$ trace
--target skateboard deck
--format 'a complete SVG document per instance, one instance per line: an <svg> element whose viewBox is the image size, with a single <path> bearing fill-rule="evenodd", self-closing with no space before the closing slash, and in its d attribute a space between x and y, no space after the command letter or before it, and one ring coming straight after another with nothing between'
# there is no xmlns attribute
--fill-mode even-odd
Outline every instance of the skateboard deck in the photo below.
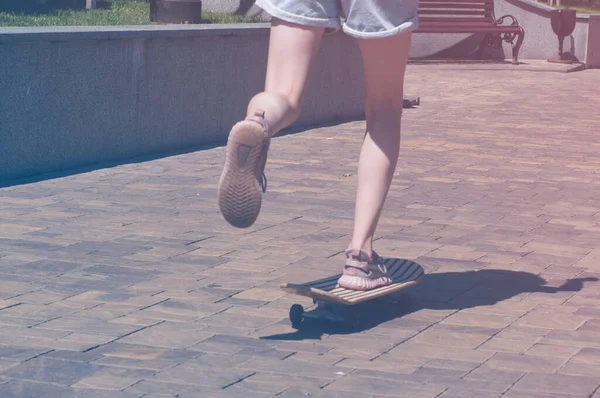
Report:
<svg viewBox="0 0 600 398"><path fill-rule="evenodd" d="M307 313L300 305L296 304L290 309L290 318L293 326L297 326L306 318L326 318L330 320L345 321L344 316L336 316L334 309L340 306L351 306L367 301L383 297L418 283L424 274L423 268L418 264L409 260L395 259L385 259L384 263L393 282L389 285L366 291L349 290L338 286L337 282L341 274L322 279L301 284L284 283L280 286L283 291L311 298L318 308L312 313Z"/></svg>

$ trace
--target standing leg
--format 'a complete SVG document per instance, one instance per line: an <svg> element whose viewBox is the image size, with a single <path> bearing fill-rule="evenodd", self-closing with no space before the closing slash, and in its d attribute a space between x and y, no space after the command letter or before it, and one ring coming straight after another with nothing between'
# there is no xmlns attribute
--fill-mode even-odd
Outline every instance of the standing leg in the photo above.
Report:
<svg viewBox="0 0 600 398"><path fill-rule="evenodd" d="M263 174L266 162L270 138L286 127L292 124L299 116L302 104L306 82L325 28L308 27L290 23L275 18L272 22L265 90L252 98L248 106L246 119L236 124L230 132L224 169L219 182L218 193L219 207L225 219L233 226L240 228L246 228L254 224L259 214L262 200L262 193L266 188Z"/></svg>
<svg viewBox="0 0 600 398"><path fill-rule="evenodd" d="M347 253L347 260L343 275L338 282L341 286L352 289L365 290L392 283L372 246L375 230L383 208L398 160L400 145L404 77L409 55L412 32L406 31L387 38L359 40L360 49L363 57L367 95L365 108L367 123L367 128L360 154L358 169L358 182L353 235Z"/></svg>
<svg viewBox="0 0 600 398"><path fill-rule="evenodd" d="M411 33L406 32L396 36L375 40L360 40L360 48L363 55L367 95L366 108L367 129L360 154L358 170L358 181L354 231L351 245L351 249L363 249L368 251L372 250L372 240L396 167L400 149L401 119L403 108L404 77L410 49Z"/></svg>

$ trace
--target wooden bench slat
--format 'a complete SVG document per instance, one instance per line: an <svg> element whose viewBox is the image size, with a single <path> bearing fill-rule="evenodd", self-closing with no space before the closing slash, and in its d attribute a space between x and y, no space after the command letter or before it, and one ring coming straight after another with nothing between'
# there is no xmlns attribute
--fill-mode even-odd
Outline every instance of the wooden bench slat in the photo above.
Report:
<svg viewBox="0 0 600 398"><path fill-rule="evenodd" d="M466 3L473 3L485 5L491 5L493 8L493 2L488 1L484 0L420 0L419 5L419 7L429 5L427 4L434 3L457 3L461 4Z"/></svg>
<svg viewBox="0 0 600 398"><path fill-rule="evenodd" d="M431 9L418 9L418 15L447 15L454 16L458 15L463 16L469 15L476 16L486 16L489 14L483 10L453 10Z"/></svg>
<svg viewBox="0 0 600 398"><path fill-rule="evenodd" d="M420 3L418 9L442 8L456 8L473 9L471 8L478 9L493 9L493 6L489 4L479 3L452 2L450 3L440 3L436 0L429 3Z"/></svg>
<svg viewBox="0 0 600 398"><path fill-rule="evenodd" d="M516 26L497 26L483 25L477 26L471 25L451 24L443 25L438 24L430 26L424 25L417 30L421 33L477 33L484 32L491 33L520 32L520 27Z"/></svg>
<svg viewBox="0 0 600 398"><path fill-rule="evenodd" d="M465 9L491 10L490 6L484 4L466 3L447 3L449 4L441 3L431 3L419 6L419 11L424 10L447 9L458 9L460 10Z"/></svg>
<svg viewBox="0 0 600 398"><path fill-rule="evenodd" d="M419 26L432 25L446 25L453 24L460 25L479 26L477 25L486 26L493 26L493 21L487 18L462 18L458 17L454 18L446 17L424 17L419 19Z"/></svg>

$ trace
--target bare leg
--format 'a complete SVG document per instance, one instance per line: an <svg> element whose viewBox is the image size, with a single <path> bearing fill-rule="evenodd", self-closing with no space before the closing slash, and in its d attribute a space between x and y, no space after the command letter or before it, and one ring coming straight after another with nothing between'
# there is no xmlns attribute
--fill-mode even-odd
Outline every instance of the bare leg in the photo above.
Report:
<svg viewBox="0 0 600 398"><path fill-rule="evenodd" d="M358 170L358 182L355 213L355 221L353 234L349 249L371 251L374 233L396 168L400 145L401 118L403 106L403 93L404 77L410 49L411 33L405 32L392 37L369 40L358 40L364 62L367 96L365 108L367 121L367 129L360 155Z"/></svg>
<svg viewBox="0 0 600 398"><path fill-rule="evenodd" d="M254 97L248 105L247 118L234 126L229 134L225 164L219 181L218 192L219 207L224 218L233 226L240 228L246 228L254 224L259 214L262 201L262 192L267 188L263 173L266 163L270 138L295 121L300 113L307 78L325 28L305 27L274 19L272 23L265 90Z"/></svg>
<svg viewBox="0 0 600 398"><path fill-rule="evenodd" d="M248 106L248 116L253 115L256 110L263 110L269 126L269 136L274 136L282 129L292 124L298 117L301 110L306 82L315 56L318 51L324 28L305 27L274 19L272 23L266 79L265 91L253 97Z"/></svg>

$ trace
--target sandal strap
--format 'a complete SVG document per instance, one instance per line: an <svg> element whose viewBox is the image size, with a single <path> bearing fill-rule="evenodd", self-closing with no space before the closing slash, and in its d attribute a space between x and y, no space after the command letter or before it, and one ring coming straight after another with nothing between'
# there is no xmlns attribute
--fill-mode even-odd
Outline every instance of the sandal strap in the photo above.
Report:
<svg viewBox="0 0 600 398"><path fill-rule="evenodd" d="M368 251L360 250L356 256L354 250L346 250L345 252L347 256L350 255L352 260L352 264L346 264L345 267L348 268L354 268L366 272L373 270L373 264L375 264L381 273L386 274L388 271L386 266L383 262L381 257L373 250L371 250L371 263L367 260L361 261L361 254L368 256Z"/></svg>

